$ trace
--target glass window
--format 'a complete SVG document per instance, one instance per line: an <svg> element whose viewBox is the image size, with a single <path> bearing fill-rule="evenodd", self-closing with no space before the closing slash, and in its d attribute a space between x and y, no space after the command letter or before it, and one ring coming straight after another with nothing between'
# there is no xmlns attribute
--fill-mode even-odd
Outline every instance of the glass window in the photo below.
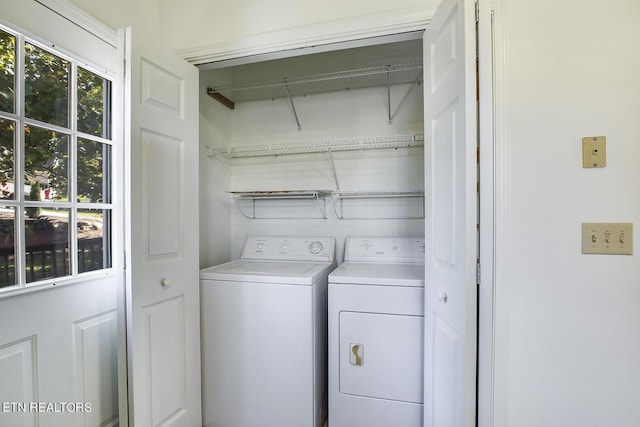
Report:
<svg viewBox="0 0 640 427"><path fill-rule="evenodd" d="M69 135L63 134L33 126L25 126L24 172L25 190L25 199L31 201L53 200L60 201L68 201L68 186Z"/></svg>
<svg viewBox="0 0 640 427"><path fill-rule="evenodd" d="M16 32L0 30L0 289L19 287L75 276L112 267L112 161L112 83L110 79L90 70L87 65L79 66L76 60L55 52ZM24 66L17 69L16 52L24 52Z"/></svg>
<svg viewBox="0 0 640 427"><path fill-rule="evenodd" d="M110 240L110 233L108 229L110 222L110 210L86 209L78 209L77 225L78 247L78 271L81 273L89 271L98 270L111 267Z"/></svg>
<svg viewBox="0 0 640 427"><path fill-rule="evenodd" d="M85 203L91 202L98 203L108 203L111 201L110 192L110 166L111 146L99 142L78 138L77 151L77 190L78 202Z"/></svg>
<svg viewBox="0 0 640 427"><path fill-rule="evenodd" d="M69 240L69 209L51 209L35 207L27 207L26 210L31 209L39 213L35 215L29 215L25 220L25 274L27 283L70 275Z"/></svg>
<svg viewBox="0 0 640 427"><path fill-rule="evenodd" d="M30 43L25 43L25 89L24 100L26 117L47 123L64 127L69 127L69 87L70 63L53 54Z"/></svg>
<svg viewBox="0 0 640 427"><path fill-rule="evenodd" d="M0 199L14 199L15 185L15 121L0 118Z"/></svg>
<svg viewBox="0 0 640 427"><path fill-rule="evenodd" d="M15 253L15 208L7 206L0 206L0 288L14 285L16 281L15 262L16 264Z"/></svg>
<svg viewBox="0 0 640 427"><path fill-rule="evenodd" d="M0 30L0 111L13 113L15 110L14 92L15 94L15 75L16 41L15 36Z"/></svg>
<svg viewBox="0 0 640 427"><path fill-rule="evenodd" d="M110 138L111 130L109 113L111 106L111 82L106 79L79 67L77 75L77 82L78 104L77 108L78 116L78 131L84 133L104 138Z"/></svg>

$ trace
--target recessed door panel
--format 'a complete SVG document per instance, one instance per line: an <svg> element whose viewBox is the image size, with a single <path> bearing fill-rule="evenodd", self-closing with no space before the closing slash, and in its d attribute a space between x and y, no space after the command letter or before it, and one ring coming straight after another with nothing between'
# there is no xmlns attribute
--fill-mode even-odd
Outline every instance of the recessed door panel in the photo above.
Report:
<svg viewBox="0 0 640 427"><path fill-rule="evenodd" d="M177 418L185 411L186 396L185 387L186 383L185 368L184 306L182 297L178 297L146 308L148 336L148 358L150 362L147 368L151 387L154 391L151 395L151 417L153 426L163 425L168 419Z"/></svg>
<svg viewBox="0 0 640 427"><path fill-rule="evenodd" d="M431 79L434 90L438 88L441 83L446 79L447 75L455 70L454 66L458 53L456 49L457 37L458 36L456 28L457 23L456 19L456 8L454 8L446 20L441 30L435 39L430 51L431 61L428 63L431 68Z"/></svg>
<svg viewBox="0 0 640 427"><path fill-rule="evenodd" d="M152 258L160 256L179 256L182 251L183 230L182 225L182 211L185 207L179 198L183 177L183 141L142 128L141 133L142 150L143 206L147 219L146 237L148 244L148 257Z"/></svg>
<svg viewBox="0 0 640 427"><path fill-rule="evenodd" d="M433 131L431 143L434 157L440 160L433 165L433 197L434 201L432 212L434 220L439 226L433 230L435 240L440 243L433 246L433 259L443 267L450 269L454 267L456 254L455 255L456 218L459 214L456 204L455 189L458 184L456 174L459 168L456 162L456 147L452 142L456 139L457 111L458 104L454 102L445 107L432 121Z"/></svg>
<svg viewBox="0 0 640 427"><path fill-rule="evenodd" d="M183 79L157 64L143 58L141 62L141 103L160 109L164 112L179 117L183 117L184 113L184 79Z"/></svg>
<svg viewBox="0 0 640 427"><path fill-rule="evenodd" d="M437 316L434 323L433 338L437 350L431 369L434 387L439 392L434 394L434 425L443 427L450 426L454 426L455 411L455 407L454 403L456 394L454 389L457 385L456 376L461 373L460 367L458 363L459 358L456 351L456 347L458 343L458 334L449 326L445 320Z"/></svg>
<svg viewBox="0 0 640 427"><path fill-rule="evenodd" d="M73 339L75 360L74 361L77 394L79 402L91 402L93 410L84 413L85 425L107 425L118 420L117 359L117 324L116 311L107 313L79 321L74 323Z"/></svg>
<svg viewBox="0 0 640 427"><path fill-rule="evenodd" d="M0 347L0 376L2 383L0 390L0 402L3 406L0 411L0 426L23 426L28 427L36 425L36 412L29 410L29 406L18 407L17 405L28 405L32 402L36 402L36 375L34 359L35 343L35 337L30 337L20 341Z"/></svg>

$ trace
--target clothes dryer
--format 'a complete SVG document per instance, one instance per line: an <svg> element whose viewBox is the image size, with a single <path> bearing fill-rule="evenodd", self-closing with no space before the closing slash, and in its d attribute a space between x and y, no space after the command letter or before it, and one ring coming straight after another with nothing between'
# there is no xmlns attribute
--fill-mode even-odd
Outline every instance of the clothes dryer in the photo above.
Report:
<svg viewBox="0 0 640 427"><path fill-rule="evenodd" d="M251 237L246 239L240 260L203 269L200 273L202 323L203 419L204 427L320 427L326 417L327 403L327 276L335 267L335 239L326 237Z"/></svg>
<svg viewBox="0 0 640 427"><path fill-rule="evenodd" d="M418 238L347 237L345 248L345 262L329 275L328 295L329 299L329 427L387 427L391 426L418 427L422 425L423 411L423 335L424 313L424 239Z"/></svg>

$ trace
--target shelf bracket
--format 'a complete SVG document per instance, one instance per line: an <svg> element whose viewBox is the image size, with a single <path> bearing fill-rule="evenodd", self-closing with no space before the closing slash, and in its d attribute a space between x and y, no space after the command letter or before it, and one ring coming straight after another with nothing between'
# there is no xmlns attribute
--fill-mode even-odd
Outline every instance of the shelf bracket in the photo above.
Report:
<svg viewBox="0 0 640 427"><path fill-rule="evenodd" d="M388 113L388 123L391 124L392 122L391 101L391 80L390 75L391 77L390 65L386 65L387 75L387 91Z"/></svg>
<svg viewBox="0 0 640 427"><path fill-rule="evenodd" d="M333 175L335 182L336 187L336 191L340 190L337 174L333 157L332 152L331 150L328 150L327 153L332 170Z"/></svg>
<svg viewBox="0 0 640 427"><path fill-rule="evenodd" d="M297 125L298 131L302 130L301 129L301 126L299 120L292 97L290 93L289 88L287 81L287 78L283 78L284 83L285 87L293 112Z"/></svg>
<svg viewBox="0 0 640 427"><path fill-rule="evenodd" d="M232 110L234 110L235 106L234 102L224 96L212 88L208 88L207 90L207 94L214 99L222 104L226 107Z"/></svg>

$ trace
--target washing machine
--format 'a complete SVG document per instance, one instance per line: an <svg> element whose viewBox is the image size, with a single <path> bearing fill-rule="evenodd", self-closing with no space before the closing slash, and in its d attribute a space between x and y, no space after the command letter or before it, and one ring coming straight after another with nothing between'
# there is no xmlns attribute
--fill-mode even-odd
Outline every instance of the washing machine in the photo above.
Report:
<svg viewBox="0 0 640 427"><path fill-rule="evenodd" d="M203 384L202 389L204 427L320 427L327 416L327 293L328 275L335 267L335 239L328 237L274 237L252 236L247 238L239 260L200 270L202 355Z"/></svg>
<svg viewBox="0 0 640 427"><path fill-rule="evenodd" d="M424 238L348 237L345 242L345 262L330 274L328 288L329 344L329 427L387 427L391 426L414 427L422 426L423 412L424 259L425 255Z"/></svg>

